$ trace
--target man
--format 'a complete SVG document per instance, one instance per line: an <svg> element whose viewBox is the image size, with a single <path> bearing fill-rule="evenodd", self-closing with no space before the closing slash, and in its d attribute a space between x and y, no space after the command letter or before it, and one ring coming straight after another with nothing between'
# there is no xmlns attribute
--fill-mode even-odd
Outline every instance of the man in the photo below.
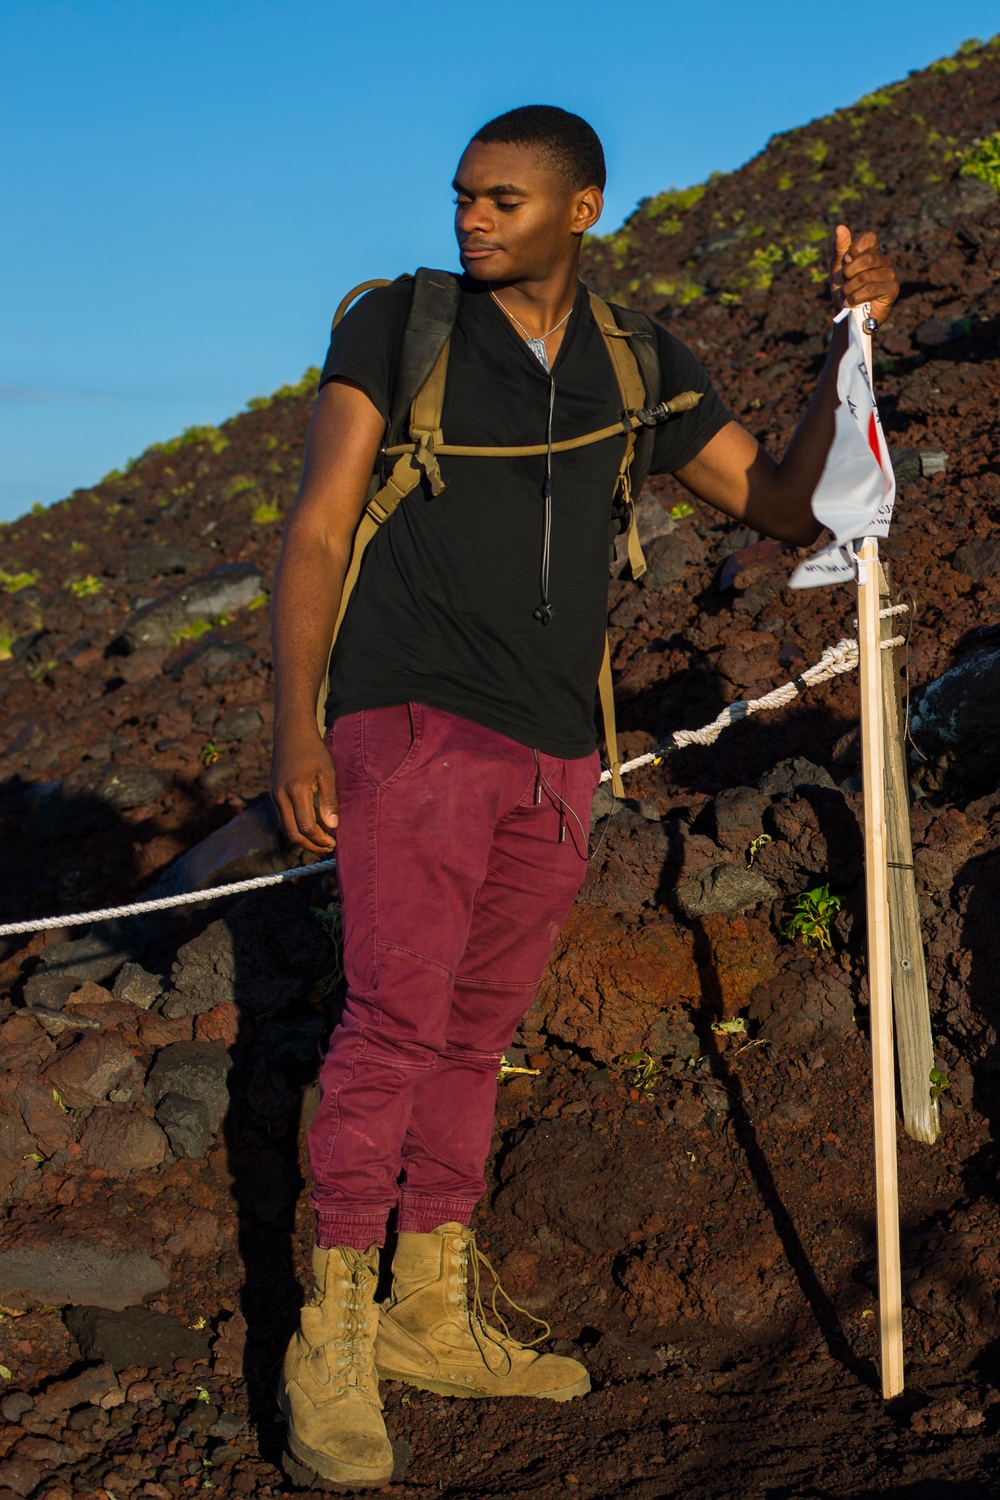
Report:
<svg viewBox="0 0 1000 1500"><path fill-rule="evenodd" d="M483 1264L468 1225L484 1184L500 1057L533 997L552 946L585 874L590 803L599 775L592 711L606 620L608 524L626 437L532 458L441 457L442 490L425 482L410 492L370 545L332 657L326 744L316 729L315 710L356 531L387 424L411 293L406 281L367 294L334 332L309 433L302 486L286 532L273 603L276 700L272 793L289 839L323 856L337 845L348 999L321 1073L321 1102L309 1135L317 1226L314 1293L286 1357L281 1395L292 1455L330 1481L362 1487L385 1484L393 1463L379 1409L376 1373L447 1394L569 1398L590 1388L582 1365L520 1345L467 1306L467 1271ZM456 231L464 273L451 342L441 428L449 444L509 446L559 442L609 425L623 408L610 357L577 274L582 239L600 219L605 172L601 142L580 118L536 105L500 116L470 141L456 172ZM697 359L667 331L656 329L663 399L694 389L701 402L657 429L651 465L728 515L792 544L809 545L819 533L809 506L832 438L836 391L831 362L780 464L728 415ZM885 320L898 294L894 272L870 232L855 239L837 227L833 294ZM379 1251L391 1209L398 1213L392 1296L380 1311L373 1303ZM844 349L844 326L834 330L833 357Z"/></svg>

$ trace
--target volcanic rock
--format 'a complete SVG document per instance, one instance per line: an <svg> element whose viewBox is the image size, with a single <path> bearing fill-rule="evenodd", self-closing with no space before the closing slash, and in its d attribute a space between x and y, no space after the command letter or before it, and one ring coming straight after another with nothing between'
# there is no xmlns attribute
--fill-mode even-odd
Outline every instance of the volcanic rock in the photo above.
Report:
<svg viewBox="0 0 1000 1500"><path fill-rule="evenodd" d="M123 623L121 638L129 649L136 650L142 647L168 645L177 633L193 621L213 618L244 607L261 593L263 574L253 564L238 562L218 567L139 608Z"/></svg>
<svg viewBox="0 0 1000 1500"><path fill-rule="evenodd" d="M119 1312L91 1306L74 1306L65 1313L64 1321L85 1359L106 1363L116 1372L131 1367L142 1369L169 1368L178 1357L197 1362L208 1357L210 1337L208 1330L195 1330L175 1316L140 1308L128 1308Z"/></svg>
<svg viewBox="0 0 1000 1500"><path fill-rule="evenodd" d="M131 1171L158 1167L163 1162L167 1148L167 1138L158 1124L148 1116L123 1107L113 1106L108 1110L95 1111L84 1124L80 1138L80 1144L88 1161L113 1176L120 1176Z"/></svg>
<svg viewBox="0 0 1000 1500"><path fill-rule="evenodd" d="M704 556L704 545L691 528L679 528L671 533L661 533L652 539L644 549L647 565L647 570L641 580L646 588L656 591L664 590L681 581L689 567L702 561Z"/></svg>
<svg viewBox="0 0 1000 1500"><path fill-rule="evenodd" d="M26 1005L40 1007L49 1011L61 1010L69 996L79 988L79 981L75 976L39 970L26 981L24 988L24 998Z"/></svg>
<svg viewBox="0 0 1000 1500"><path fill-rule="evenodd" d="M924 756L952 755L959 758L964 779L979 780L1000 775L1000 647L990 640L973 649L948 671L914 694L910 713L910 730L915 744Z"/></svg>
<svg viewBox="0 0 1000 1500"><path fill-rule="evenodd" d="M288 867L290 856L271 801L268 797L247 807L224 825L194 846L164 872L149 895L154 898L182 893L221 882L277 872Z"/></svg>
<svg viewBox="0 0 1000 1500"><path fill-rule="evenodd" d="M9 1305L22 1307L82 1303L118 1310L140 1303L164 1289L168 1283L168 1270L149 1254L135 1249L112 1249L77 1235L61 1236L41 1227L24 1232L9 1248L0 1247L0 1299Z"/></svg>
<svg viewBox="0 0 1000 1500"><path fill-rule="evenodd" d="M84 1404L103 1405L110 1394L120 1391L112 1367L107 1363L102 1363L83 1371L75 1377L52 1383L35 1398L35 1409L42 1418L50 1420Z"/></svg>
<svg viewBox="0 0 1000 1500"><path fill-rule="evenodd" d="M41 973L71 977L80 982L88 980L101 984L114 977L131 955L120 943L120 939L110 924L103 924L82 937L51 944L43 950L36 973Z"/></svg>
<svg viewBox="0 0 1000 1500"><path fill-rule="evenodd" d="M678 903L689 917L700 917L715 913L734 916L766 901L774 901L780 894L766 879L753 869L727 864L716 864L679 886L676 894Z"/></svg>
<svg viewBox="0 0 1000 1500"><path fill-rule="evenodd" d="M263 725L263 717L255 707L241 707L233 710L217 719L213 727L213 739L220 744L239 741L259 733Z"/></svg>
<svg viewBox="0 0 1000 1500"><path fill-rule="evenodd" d="M229 1103L227 1079L232 1060L222 1044L191 1041L175 1043L164 1048L159 1054L147 1080L146 1091L154 1105L158 1105L168 1095L175 1095L189 1101L198 1101L203 1104L212 1132L218 1129Z"/></svg>
<svg viewBox="0 0 1000 1500"><path fill-rule="evenodd" d="M156 1119L166 1133L174 1154L179 1157L199 1158L205 1154L214 1132L211 1114L205 1100L188 1098L178 1093L166 1093L160 1101L156 1110Z"/></svg>
<svg viewBox="0 0 1000 1500"><path fill-rule="evenodd" d="M154 769L137 765L126 765L112 770L101 780L95 791L95 795L110 806L121 811L157 801L162 795L167 785L167 778Z"/></svg>
<svg viewBox="0 0 1000 1500"><path fill-rule="evenodd" d="M145 543L129 548L124 555L122 563L122 574L127 583L140 583L174 573L192 572L204 567L206 561L203 555L183 546L174 544Z"/></svg>
<svg viewBox="0 0 1000 1500"><path fill-rule="evenodd" d="M159 997L162 992L162 982L158 976L147 971L138 964L129 962L125 964L116 978L112 993L115 1000L122 1001L141 1009L148 1010Z"/></svg>
<svg viewBox="0 0 1000 1500"><path fill-rule="evenodd" d="M1000 572L1000 539L993 537L982 537L968 543L958 549L955 555L955 566L961 571L977 582L982 582Z"/></svg>
<svg viewBox="0 0 1000 1500"><path fill-rule="evenodd" d="M46 1070L45 1077L51 1086L57 1089L65 1103L71 1108L84 1109L106 1102L110 1093L136 1072L136 1064L132 1053L121 1038L113 1034L87 1034L59 1054Z"/></svg>
<svg viewBox="0 0 1000 1500"><path fill-rule="evenodd" d="M755 990L750 1001L749 1017L759 1025L759 1035L781 1045L810 1046L841 1039L853 1030L855 1005L850 986L841 975L784 972L771 982Z"/></svg>
<svg viewBox="0 0 1000 1500"><path fill-rule="evenodd" d="M768 797L793 796L800 788L817 786L838 790L835 782L827 770L804 757L799 756L780 761L762 776L757 789Z"/></svg>

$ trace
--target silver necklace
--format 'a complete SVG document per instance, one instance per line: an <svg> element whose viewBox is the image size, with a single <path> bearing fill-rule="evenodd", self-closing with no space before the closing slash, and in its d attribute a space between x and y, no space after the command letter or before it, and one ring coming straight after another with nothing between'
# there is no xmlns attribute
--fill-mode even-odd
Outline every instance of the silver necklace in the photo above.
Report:
<svg viewBox="0 0 1000 1500"><path fill-rule="evenodd" d="M489 285L490 296L511 321L521 332L529 348L542 365L546 372L550 372L550 365L544 341L565 324L573 310L572 306L560 321L539 338L531 336L529 332L520 321L502 302L494 291L491 285Z"/></svg>

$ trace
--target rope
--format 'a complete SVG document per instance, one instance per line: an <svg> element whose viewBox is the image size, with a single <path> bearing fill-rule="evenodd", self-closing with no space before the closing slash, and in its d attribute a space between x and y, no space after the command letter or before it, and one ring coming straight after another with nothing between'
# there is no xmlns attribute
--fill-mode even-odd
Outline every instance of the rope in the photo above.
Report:
<svg viewBox="0 0 1000 1500"><path fill-rule="evenodd" d="M650 765L660 765L668 754L691 745L708 746L715 742L723 730L753 714L786 706L807 686L814 686L855 668L860 660L857 640L845 638L824 651L819 661L807 668L793 680L754 700L742 700L727 706L712 723L699 729L675 731L652 751L621 765L622 774ZM879 611L880 619L909 612L909 605L901 603ZM890 649L905 644L905 637L897 636L881 641L881 650ZM602 772L601 782L610 780L610 770Z"/></svg>
<svg viewBox="0 0 1000 1500"><path fill-rule="evenodd" d="M690 745L708 746L715 742L724 729L752 714L785 706L807 686L813 686L855 668L859 659L858 642L852 639L843 639L824 651L819 661L806 669L794 679L758 699L731 704L710 724L700 729L676 731L653 750L622 765L622 775L653 763L660 764L668 753ZM191 892L71 915L0 924L0 937L90 924L114 918L137 915L220 898L263 888L336 868L336 858L332 858L310 865L213 887L207 890ZM902 603L880 610L880 619L909 612L909 605ZM905 637L899 636L881 641L883 651L905 644ZM610 780L610 770L602 772L601 782Z"/></svg>
<svg viewBox="0 0 1000 1500"><path fill-rule="evenodd" d="M203 890L65 916L59 916L0 925L0 936L30 933L50 929L84 925L115 918L162 910L263 888L335 868L336 860L332 858L266 876L255 877Z"/></svg>

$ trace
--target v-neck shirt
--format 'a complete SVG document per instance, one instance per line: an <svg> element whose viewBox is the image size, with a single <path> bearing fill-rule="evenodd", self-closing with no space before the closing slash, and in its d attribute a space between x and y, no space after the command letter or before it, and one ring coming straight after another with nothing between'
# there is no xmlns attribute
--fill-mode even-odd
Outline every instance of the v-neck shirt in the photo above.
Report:
<svg viewBox="0 0 1000 1500"><path fill-rule="evenodd" d="M441 457L442 492L433 497L425 481L410 492L368 545L331 662L328 718L413 700L464 717L547 754L573 760L591 754L595 746L594 703L607 614L609 525L625 436L553 455L551 552L548 595L554 614L548 625L537 621L543 543L545 458ZM603 337L591 313L586 288L581 282L550 376L483 285L464 275L451 341L441 423L445 442L472 446L523 446L546 442L551 380L555 386L552 438L556 443L611 424L620 415L621 397ZM343 378L360 386L387 420L413 284L398 282L367 293L334 330L320 382ZM689 462L731 418L700 363L682 342L655 324L664 400L690 388L705 393L699 406L657 429L650 472L675 471Z"/></svg>

